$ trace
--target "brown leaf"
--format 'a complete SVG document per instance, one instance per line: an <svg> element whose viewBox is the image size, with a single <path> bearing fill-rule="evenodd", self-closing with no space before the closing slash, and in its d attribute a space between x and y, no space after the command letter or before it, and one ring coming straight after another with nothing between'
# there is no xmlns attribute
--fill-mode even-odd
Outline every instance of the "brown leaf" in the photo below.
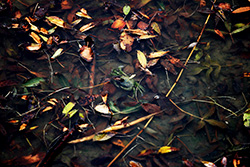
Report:
<svg viewBox="0 0 250 167"><path fill-rule="evenodd" d="M204 119L204 121L208 122L210 125L219 127L223 129L227 128L227 126L224 122L215 120L213 119Z"/></svg>
<svg viewBox="0 0 250 167"><path fill-rule="evenodd" d="M112 145L113 144L118 146L125 147L124 142L123 144L122 140L118 139L112 139L111 143L112 141Z"/></svg>
<svg viewBox="0 0 250 167"><path fill-rule="evenodd" d="M150 89L154 92L157 92L157 87L158 79L157 75L153 76L147 76L145 81L149 89Z"/></svg>
<svg viewBox="0 0 250 167"><path fill-rule="evenodd" d="M170 62L171 63L175 65L175 66L179 68L184 67L185 67L184 64L180 61L181 60L172 56L168 55L168 59Z"/></svg>
<svg viewBox="0 0 250 167"><path fill-rule="evenodd" d="M148 28L148 24L142 21L140 21L137 25L138 28L142 30L146 30Z"/></svg>
<svg viewBox="0 0 250 167"><path fill-rule="evenodd" d="M89 23L85 25L82 26L79 30L79 31L84 32L95 27L95 26L94 22L90 22L92 23Z"/></svg>
<svg viewBox="0 0 250 167"><path fill-rule="evenodd" d="M161 107L155 104L147 103L142 103L141 105L144 110L149 113L155 113L160 111L161 109L159 108Z"/></svg>
<svg viewBox="0 0 250 167"><path fill-rule="evenodd" d="M175 75L177 75L177 72L176 72L174 67L173 64L169 63L170 62L166 59L162 59L161 62L161 64L165 69L166 70L170 72Z"/></svg>
<svg viewBox="0 0 250 167"><path fill-rule="evenodd" d="M221 31L217 29L214 29L215 33L221 37L221 38L225 39L225 38Z"/></svg>
<svg viewBox="0 0 250 167"><path fill-rule="evenodd" d="M94 54L92 48L84 45L80 48L80 52L78 53L80 53L80 57L87 61L87 62L91 62L93 60Z"/></svg>
<svg viewBox="0 0 250 167"><path fill-rule="evenodd" d="M115 20L111 26L111 28L116 29L122 30L125 26L126 25L125 21L121 19L116 19L118 20Z"/></svg>
<svg viewBox="0 0 250 167"><path fill-rule="evenodd" d="M62 0L61 5L61 9L71 9L73 5L73 4L72 0Z"/></svg>
<svg viewBox="0 0 250 167"><path fill-rule="evenodd" d="M132 49L131 45L132 47L134 40L134 38L127 34L128 33L123 32L120 37L120 45L121 49L126 50L124 51L130 52Z"/></svg>
<svg viewBox="0 0 250 167"><path fill-rule="evenodd" d="M196 125L195 131L197 131L201 129L205 126L205 122L202 120L201 119L198 123L197 127Z"/></svg>
<svg viewBox="0 0 250 167"><path fill-rule="evenodd" d="M153 66L157 64L157 62L161 59L159 58L155 58L157 59L153 59L148 62L147 65L148 68Z"/></svg>
<svg viewBox="0 0 250 167"><path fill-rule="evenodd" d="M242 7L238 8L231 13L241 13L245 12L250 11L250 6L246 6L248 7Z"/></svg>
<svg viewBox="0 0 250 167"><path fill-rule="evenodd" d="M146 156L151 154L156 153L156 151L151 149L145 149L147 150L143 150L136 156L140 157L138 156Z"/></svg>

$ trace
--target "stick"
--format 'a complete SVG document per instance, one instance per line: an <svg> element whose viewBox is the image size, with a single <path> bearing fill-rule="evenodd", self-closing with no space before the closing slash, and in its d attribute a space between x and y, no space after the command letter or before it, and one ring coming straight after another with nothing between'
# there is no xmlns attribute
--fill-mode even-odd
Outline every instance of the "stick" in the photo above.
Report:
<svg viewBox="0 0 250 167"><path fill-rule="evenodd" d="M118 158L133 142L144 130L149 124L153 118L153 115L148 121L143 128L144 129L141 129L137 135L123 148L116 156L108 165L107 167L110 167Z"/></svg>
<svg viewBox="0 0 250 167"><path fill-rule="evenodd" d="M180 78L184 70L184 68L182 68L178 76L177 77L175 82L170 89L166 95L167 98L172 91L176 85ZM198 44L204 31L207 24L211 15L210 13L207 17L207 18L200 33L200 34L197 39L197 44ZM186 66L194 51L197 45L195 45L192 49L189 55L184 64L184 66ZM212 5L211 10L213 10L213 6ZM216 1L217 0L214 0L214 4Z"/></svg>

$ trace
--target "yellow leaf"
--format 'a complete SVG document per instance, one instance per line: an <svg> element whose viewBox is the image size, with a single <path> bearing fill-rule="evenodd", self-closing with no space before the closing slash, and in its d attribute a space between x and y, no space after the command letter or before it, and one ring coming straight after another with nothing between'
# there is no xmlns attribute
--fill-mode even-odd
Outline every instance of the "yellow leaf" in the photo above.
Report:
<svg viewBox="0 0 250 167"><path fill-rule="evenodd" d="M139 62L143 68L146 68L147 64L147 60L145 54L139 50L137 50L137 57L139 61Z"/></svg>
<svg viewBox="0 0 250 167"><path fill-rule="evenodd" d="M179 149L174 147L166 146L161 147L158 151L158 153L165 154L163 153L168 153L174 151L179 151Z"/></svg>
<svg viewBox="0 0 250 167"><path fill-rule="evenodd" d="M28 35L31 37L32 37L35 42L39 44L40 42L41 44L41 39L36 33L32 32Z"/></svg>
<svg viewBox="0 0 250 167"><path fill-rule="evenodd" d="M61 54L63 50L63 48L58 48L60 49L57 49L55 53L52 55L51 59L54 59L61 55Z"/></svg>
<svg viewBox="0 0 250 167"><path fill-rule="evenodd" d="M161 33L159 25L155 22L151 23L151 25L152 29L156 31L160 36L161 34Z"/></svg>
<svg viewBox="0 0 250 167"><path fill-rule="evenodd" d="M170 51L157 51L159 52L155 52L149 53L151 54L147 57L150 58L158 58L163 56Z"/></svg>
<svg viewBox="0 0 250 167"><path fill-rule="evenodd" d="M63 114L67 115L70 110L75 106L75 103L71 102L69 102L64 108L62 112Z"/></svg>
<svg viewBox="0 0 250 167"><path fill-rule="evenodd" d="M46 108L41 111L44 112L51 110L53 107L51 106L50 106L46 107Z"/></svg>
<svg viewBox="0 0 250 167"><path fill-rule="evenodd" d="M76 15L80 17L83 17L88 19L92 19L92 17L87 14L87 10L83 8L81 8L79 13L78 11L76 14Z"/></svg>
<svg viewBox="0 0 250 167"><path fill-rule="evenodd" d="M31 45L27 46L26 49L30 51L39 50L41 47L42 46L41 43L37 44L35 43L31 43Z"/></svg>
<svg viewBox="0 0 250 167"><path fill-rule="evenodd" d="M48 16L50 17L46 17L49 22L63 28L65 27L65 21L62 19L56 16Z"/></svg>
<svg viewBox="0 0 250 167"><path fill-rule="evenodd" d="M158 35L142 35L138 38L141 39L147 39L156 37Z"/></svg>

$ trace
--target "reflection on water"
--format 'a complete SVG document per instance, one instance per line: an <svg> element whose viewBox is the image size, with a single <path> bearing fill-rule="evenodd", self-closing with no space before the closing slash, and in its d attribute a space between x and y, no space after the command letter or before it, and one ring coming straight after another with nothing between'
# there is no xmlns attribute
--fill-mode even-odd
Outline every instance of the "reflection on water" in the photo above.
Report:
<svg viewBox="0 0 250 167"><path fill-rule="evenodd" d="M8 166L36 166L39 161L41 166L107 166L124 147L130 144L112 166L136 166L140 163L144 166L199 166L211 162L221 167L221 160L227 158L228 167L240 162L242 166L248 161L249 141L249 116L247 112L249 97L249 51L250 47L249 32L249 8L240 8L250 6L250 2L222 1L216 2L211 10L212 3L207 1L139 1L84 1L64 0L60 2L48 1L29 1L1 2L1 29L0 60L1 117L0 129L1 141L1 164ZM149 119L146 115L157 113L146 128L144 126ZM211 14L204 31L202 29L209 14ZM202 30L202 35L197 45L197 39ZM129 143L135 136L134 143ZM243 115L247 120L243 123Z"/></svg>

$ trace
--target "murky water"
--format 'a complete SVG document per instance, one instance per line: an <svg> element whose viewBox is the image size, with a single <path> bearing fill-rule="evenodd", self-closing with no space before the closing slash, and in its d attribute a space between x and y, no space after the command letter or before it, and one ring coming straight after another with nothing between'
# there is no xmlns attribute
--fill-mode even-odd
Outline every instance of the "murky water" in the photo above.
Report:
<svg viewBox="0 0 250 167"><path fill-rule="evenodd" d="M187 159L197 166L203 166L202 161L214 162L218 167L223 156L228 158L228 166L233 166L233 161L240 159L242 167L249 159L249 127L244 126L243 117L244 112L248 109L250 73L249 63L250 53L249 30L246 26L250 23L249 12L233 13L224 8L224 14L219 13L219 9L210 11L211 3L207 1L201 9L200 2L192 1L148 1L121 1L117 2L89 1L68 1L59 2L21 1L14 1L12 8L4 2L1 14L1 42L0 46L1 106L0 124L1 134L1 164L8 166L36 166L46 153L53 157L50 166L106 166L123 148L119 142L126 146L145 125L146 121L141 122L128 128L123 128L115 133L111 131L112 138L104 141L101 137L74 144L67 144L68 141L79 139L99 132L118 120L129 116L128 120L123 122L125 127L132 121L155 112L162 112L154 117L148 126L124 152L112 166L127 166L131 160L139 162L144 166L184 166ZM155 59L159 59L155 65L142 68L142 61L137 59L138 49L148 56L153 52L164 51L170 52ZM40 38L53 36L53 42L50 46L44 41L40 49L31 52L27 47L35 41L30 36L30 32L38 33ZM53 34L42 34L41 27L47 30L55 27L55 23L49 23L45 20L50 16L57 16L64 20L63 28L58 26ZM127 32L128 26L132 29L142 28L146 22L146 32L157 37L146 39L138 39L142 34ZM217 1L215 7L221 3L230 3L233 10L250 5L249 1ZM108 94L107 103L110 110L115 114L111 117L103 108L98 113L97 105L103 104L101 96ZM86 55L95 57L90 63L79 56L83 45L92 49L94 53L84 50ZM207 12L211 14L205 29L195 50L188 46L196 41L208 16ZM67 117L62 112L69 102L73 103L77 112ZM113 22L119 18L127 22L122 30L112 27ZM163 154L158 153L159 148L168 145L179 150ZM74 15L82 8L86 9L88 14L92 19L78 17ZM78 31L82 26L92 22L96 26L82 33ZM60 47L64 50L55 60L50 58ZM18 19L11 19L18 8L22 12L22 17ZM66 24L70 25L75 19L82 19L79 24L68 29ZM126 4L132 8L126 17L123 8ZM33 17L39 15L38 20L28 23L26 17ZM169 92L181 71L182 74L173 90ZM148 150L149 155L136 156L144 150ZM31 79L36 79L28 86L23 86ZM32 24L39 27L39 32L32 28ZM123 30L128 36L121 39ZM42 78L46 81L39 84L38 78ZM184 64L191 53L191 57L184 68ZM80 129L81 123L89 126ZM125 43L133 39L133 45ZM63 132L63 127L67 127L69 131ZM18 28L14 28L14 23L18 24ZM153 59L147 56L147 62ZM45 112L44 108L51 109ZM93 41L94 45L90 46Z"/></svg>

